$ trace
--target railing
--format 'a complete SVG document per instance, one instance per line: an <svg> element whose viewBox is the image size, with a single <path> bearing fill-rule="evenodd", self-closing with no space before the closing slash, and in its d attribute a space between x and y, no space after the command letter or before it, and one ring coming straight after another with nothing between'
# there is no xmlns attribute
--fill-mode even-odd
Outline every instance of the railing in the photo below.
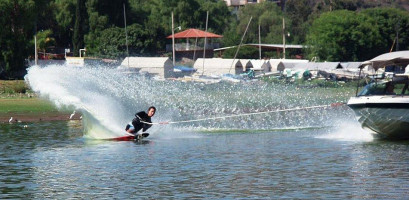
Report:
<svg viewBox="0 0 409 200"><path fill-rule="evenodd" d="M203 50L203 45L200 46L189 43L179 43L175 44L175 51L195 51ZM220 45L221 44L217 43L206 44L206 50L208 50L215 49L220 47ZM167 44L166 46L166 50L167 52L171 52L172 50L172 44Z"/></svg>

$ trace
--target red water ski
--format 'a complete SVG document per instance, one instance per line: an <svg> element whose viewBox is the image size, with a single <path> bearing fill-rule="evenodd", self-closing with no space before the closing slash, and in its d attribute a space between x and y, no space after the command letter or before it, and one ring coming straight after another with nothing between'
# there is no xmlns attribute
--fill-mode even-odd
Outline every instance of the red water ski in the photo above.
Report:
<svg viewBox="0 0 409 200"><path fill-rule="evenodd" d="M112 140L117 141L128 141L135 140L136 136L126 135L128 136L123 136L115 138L110 139Z"/></svg>
<svg viewBox="0 0 409 200"><path fill-rule="evenodd" d="M142 140L144 138L148 137L149 135L150 134L145 132L137 135L129 135L113 138L112 138L108 140L121 141L125 141L138 140Z"/></svg>

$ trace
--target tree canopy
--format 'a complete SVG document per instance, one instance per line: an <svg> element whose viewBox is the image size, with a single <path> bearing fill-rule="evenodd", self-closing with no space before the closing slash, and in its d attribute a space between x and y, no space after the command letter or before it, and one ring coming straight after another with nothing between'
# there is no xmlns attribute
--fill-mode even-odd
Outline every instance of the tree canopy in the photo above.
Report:
<svg viewBox="0 0 409 200"><path fill-rule="evenodd" d="M309 58L318 57L322 60L335 61L362 61L392 50L407 50L409 46L409 13L401 8L409 7L409 3L387 1L345 0L308 0L286 1L280 7L269 1L257 4L249 4L236 10L228 7L224 1L218 0L152 0L148 1L132 0L25 0L0 0L0 27L0 78L21 78L26 68L26 60L34 58L33 38L37 33L41 51L45 51L52 46L63 49L70 48L75 53L81 48L87 48L87 56L120 59L126 55L124 14L123 10L125 5L129 50L130 55L160 55L164 53L166 45L171 42L165 37L171 34L171 13L174 13L175 26L180 26L184 29L191 28L206 29L206 12L209 12L208 31L225 36L218 40L222 46L234 46L239 44L251 16L252 21L243 43L258 43L258 26L260 26L262 43L281 44L283 33L291 33L285 37L288 44L305 44L304 55ZM239 51L239 58L258 58L258 49L246 46ZM225 52L224 57L233 57L236 49L231 49ZM282 56L275 53L263 52L263 57ZM281 25L285 18L285 32Z"/></svg>
<svg viewBox="0 0 409 200"><path fill-rule="evenodd" d="M382 53L389 52L396 41L396 37L400 32L399 41L400 49L408 49L408 33L403 29L408 27L409 13L396 9L390 8L384 9L376 8L374 9L368 9L361 12L356 12L344 10L323 13L320 17L315 20L312 25L307 36L307 50L309 58L316 57L322 60L331 61L360 61L372 58Z"/></svg>

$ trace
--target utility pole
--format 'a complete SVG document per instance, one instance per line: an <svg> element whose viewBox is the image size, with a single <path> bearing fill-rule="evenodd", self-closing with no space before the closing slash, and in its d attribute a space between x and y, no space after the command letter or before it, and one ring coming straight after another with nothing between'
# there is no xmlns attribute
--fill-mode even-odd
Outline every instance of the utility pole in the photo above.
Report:
<svg viewBox="0 0 409 200"><path fill-rule="evenodd" d="M173 66L175 66L175 44L174 29L174 17L173 10L171 15L172 21L172 28L171 26L172 30L172 45L173 61Z"/></svg>
<svg viewBox="0 0 409 200"><path fill-rule="evenodd" d="M34 36L35 50L35 65L38 65L38 60L37 45L37 41L36 36L37 32Z"/></svg>
<svg viewBox="0 0 409 200"><path fill-rule="evenodd" d="M286 44L285 31L286 33L285 28L285 1L287 0L281 0L282 6L283 17L282 19L283 27L282 31L283 37L283 59L285 59L286 51Z"/></svg>
<svg viewBox="0 0 409 200"><path fill-rule="evenodd" d="M35 61L35 65L38 65L38 59L37 44L37 36L36 38L37 34L37 20L35 21L34 32L34 36L35 52L35 58L34 56Z"/></svg>
<svg viewBox="0 0 409 200"><path fill-rule="evenodd" d="M259 58L261 61L261 33L260 29L261 29L259 24L258 30L259 28L258 32L259 30Z"/></svg>
<svg viewBox="0 0 409 200"><path fill-rule="evenodd" d="M399 51L399 28L401 23L400 19L397 24L396 22L395 28L396 32L396 51Z"/></svg>
<svg viewBox="0 0 409 200"><path fill-rule="evenodd" d="M124 21L125 30L126 40L126 46L128 61L128 68L129 66L129 58L130 60L129 55L128 42L127 29L126 18L125 3L123 5Z"/></svg>
<svg viewBox="0 0 409 200"><path fill-rule="evenodd" d="M285 19L283 16L283 59L285 59L286 51L286 47L285 32Z"/></svg>

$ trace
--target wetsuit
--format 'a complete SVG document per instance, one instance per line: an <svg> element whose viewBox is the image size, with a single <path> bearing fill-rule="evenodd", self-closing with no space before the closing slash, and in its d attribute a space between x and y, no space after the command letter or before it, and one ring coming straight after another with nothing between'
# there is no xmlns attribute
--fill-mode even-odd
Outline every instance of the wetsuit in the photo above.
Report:
<svg viewBox="0 0 409 200"><path fill-rule="evenodd" d="M143 133L144 132L152 126L151 124L147 124L142 122L152 123L151 121L151 117L149 117L147 113L143 111L142 111L135 114L135 118L126 126L125 130L128 131L129 129L133 129L132 132L132 133L136 134L139 130L143 129Z"/></svg>

